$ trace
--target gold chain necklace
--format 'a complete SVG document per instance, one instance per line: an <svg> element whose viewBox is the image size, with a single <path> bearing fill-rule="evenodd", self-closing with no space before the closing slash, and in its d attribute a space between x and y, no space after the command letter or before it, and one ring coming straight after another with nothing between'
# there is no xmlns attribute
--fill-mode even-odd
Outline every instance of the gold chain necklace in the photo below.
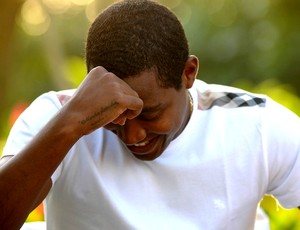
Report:
<svg viewBox="0 0 300 230"><path fill-rule="evenodd" d="M192 114L194 105L192 96L191 95L189 91L188 91L190 106L190 116Z"/></svg>

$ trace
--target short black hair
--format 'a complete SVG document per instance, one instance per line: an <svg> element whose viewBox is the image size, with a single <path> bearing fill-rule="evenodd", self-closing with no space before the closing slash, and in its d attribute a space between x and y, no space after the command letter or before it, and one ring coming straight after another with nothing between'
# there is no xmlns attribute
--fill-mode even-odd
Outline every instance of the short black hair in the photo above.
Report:
<svg viewBox="0 0 300 230"><path fill-rule="evenodd" d="M181 89L181 78L189 53L188 44L184 30L177 17L167 7L163 6L156 2L148 0L125 0L116 3L110 6L99 14L91 26L88 33L86 48L86 62L88 71L97 66L102 66L122 79L130 76L134 76L146 70L152 70L156 71L157 77L161 86L167 88L172 87L176 89Z"/></svg>

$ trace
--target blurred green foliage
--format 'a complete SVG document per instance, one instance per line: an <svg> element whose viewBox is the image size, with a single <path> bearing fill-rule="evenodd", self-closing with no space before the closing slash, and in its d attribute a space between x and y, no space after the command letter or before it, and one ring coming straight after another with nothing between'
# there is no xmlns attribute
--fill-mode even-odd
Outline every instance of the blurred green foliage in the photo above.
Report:
<svg viewBox="0 0 300 230"><path fill-rule="evenodd" d="M270 196L265 196L261 204L261 205L270 219L270 224L271 230L299 230L300 228L300 216L299 212L300 212L298 209L291 209L289 210L281 208L275 199Z"/></svg>
<svg viewBox="0 0 300 230"><path fill-rule="evenodd" d="M186 31L190 46L191 54L196 54L200 60L199 78L209 83L216 83L237 86L253 92L266 94L300 115L300 48L299 44L300 38L299 15L300 1L295 0L178 0L159 0L164 4L171 8L181 20ZM106 0L5 0L1 3L0 12L0 25L1 33L0 40L0 92L2 108L0 112L0 146L1 150L8 133L19 105L29 103L40 94L46 91L70 88L78 86L86 74L84 59L84 50L86 34L91 21L99 11L114 1ZM300 216L298 210L287 211L277 206L273 199L267 197L263 200L262 205L270 217L272 229L277 230L288 229L292 230L299 229ZM34 213L28 219L33 220L42 218Z"/></svg>

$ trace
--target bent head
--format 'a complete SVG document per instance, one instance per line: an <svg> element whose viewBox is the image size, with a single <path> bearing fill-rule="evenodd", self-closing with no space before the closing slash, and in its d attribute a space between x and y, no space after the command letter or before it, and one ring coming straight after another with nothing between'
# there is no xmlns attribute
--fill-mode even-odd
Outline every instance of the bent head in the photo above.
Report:
<svg viewBox="0 0 300 230"><path fill-rule="evenodd" d="M144 105L141 114L132 120L128 120L122 125L121 125L111 123L104 127L112 131L124 142L136 158L143 160L153 160L161 155L173 139L174 139L182 132L187 124L191 114L191 109L192 109L187 89L191 87L194 81L195 74L197 67L197 59L194 57L190 57L184 72L182 75L182 87L178 90L172 87L168 88L161 87L158 83L155 72L151 71L145 71L135 77L123 79L127 84L138 93L139 97L143 100Z"/></svg>
<svg viewBox="0 0 300 230"><path fill-rule="evenodd" d="M129 76L134 76L146 70L151 70L156 71L160 85L164 87L173 87L177 89L181 88L181 76L189 53L187 40L182 25L173 13L165 7L149 0L129 0L119 2L112 5L105 10L96 18L89 31L87 40L86 51L86 63L89 70L97 66L101 66L123 79Z"/></svg>
<svg viewBox="0 0 300 230"><path fill-rule="evenodd" d="M189 55L187 39L181 24L173 13L165 7L154 2L146 0L129 0L114 4L102 12L91 26L87 40L86 59L88 71L97 66L102 66L122 79L137 93L144 103L142 113L134 119L126 121L121 125L111 123L104 127L116 133L136 158L143 160L152 160L160 156L166 148L184 129L189 119L191 112L191 107L187 89L193 85L198 69L198 58Z"/></svg>

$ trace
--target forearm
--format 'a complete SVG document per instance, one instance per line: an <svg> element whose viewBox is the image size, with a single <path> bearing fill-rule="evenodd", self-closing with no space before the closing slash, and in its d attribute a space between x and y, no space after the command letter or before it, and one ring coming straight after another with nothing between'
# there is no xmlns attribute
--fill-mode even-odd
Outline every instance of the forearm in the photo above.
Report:
<svg viewBox="0 0 300 230"><path fill-rule="evenodd" d="M112 73L108 72L102 67L95 67L88 75L67 103L62 107L60 111L33 139L22 151L3 165L0 169L0 226L4 229L18 229L23 223L29 213L39 200L45 196L43 195L49 186L51 176L72 146L82 137L111 122L119 123L121 120L132 119L141 113L143 106L143 101L139 98L137 93L133 90L127 84Z"/></svg>
<svg viewBox="0 0 300 230"><path fill-rule="evenodd" d="M73 126L67 124L66 119L62 113L60 113L49 122L27 146L27 147L0 167L0 226L6 229L19 229L26 219L31 210L33 209L44 190L48 188L49 189L50 178L53 173L65 156L74 143L81 137L75 132Z"/></svg>

